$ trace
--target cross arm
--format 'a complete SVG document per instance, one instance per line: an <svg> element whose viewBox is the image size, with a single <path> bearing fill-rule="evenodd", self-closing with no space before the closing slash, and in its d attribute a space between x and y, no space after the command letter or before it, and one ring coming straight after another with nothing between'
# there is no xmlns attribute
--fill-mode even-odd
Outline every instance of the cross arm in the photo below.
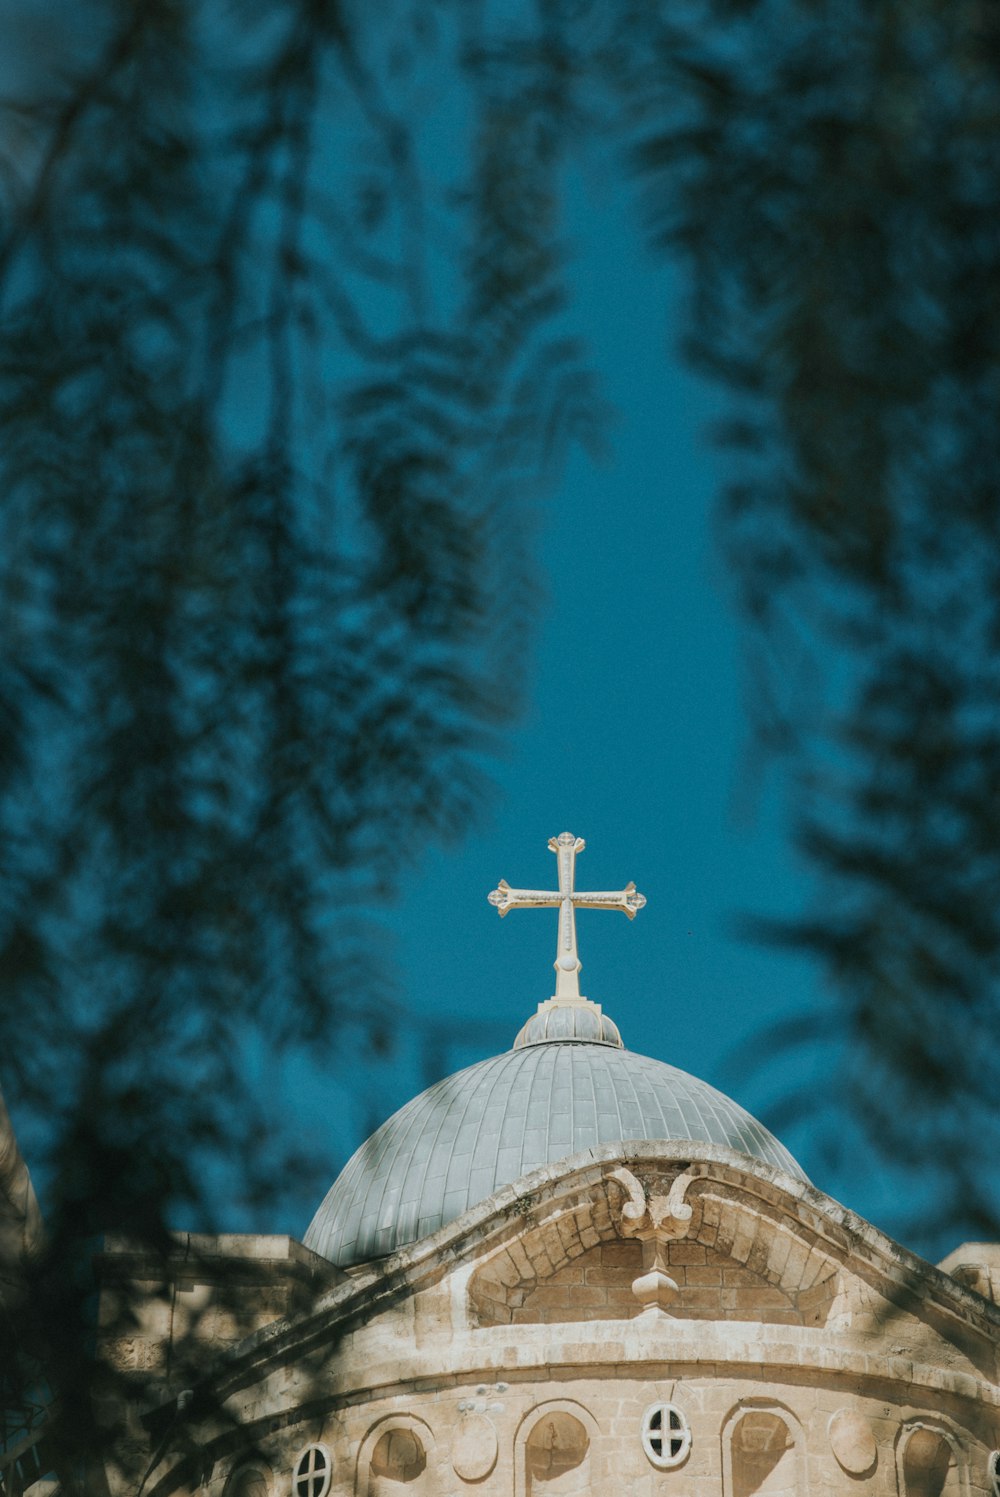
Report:
<svg viewBox="0 0 1000 1497"><path fill-rule="evenodd" d="M547 843L558 858L559 890L513 889L504 879L487 897L502 918L513 908L559 908L557 955L554 965L557 974L555 1000L577 1002L581 999L578 976L581 966L577 950L575 919L576 909L614 909L622 911L631 921L647 901L631 881L623 889L615 891L575 891L575 859L585 848L584 840L565 831Z"/></svg>
<svg viewBox="0 0 1000 1497"><path fill-rule="evenodd" d="M538 907L559 907L563 901L563 896L557 891L547 891L511 888L506 880L501 879L497 888L487 896L489 901L498 911L502 919L511 909Z"/></svg>
<svg viewBox="0 0 1000 1497"><path fill-rule="evenodd" d="M625 913L630 920L634 919L636 914L646 903L645 896L637 891L634 882L630 881L622 890L610 892L575 892L570 896L574 905L579 908L593 909L608 908L620 910Z"/></svg>

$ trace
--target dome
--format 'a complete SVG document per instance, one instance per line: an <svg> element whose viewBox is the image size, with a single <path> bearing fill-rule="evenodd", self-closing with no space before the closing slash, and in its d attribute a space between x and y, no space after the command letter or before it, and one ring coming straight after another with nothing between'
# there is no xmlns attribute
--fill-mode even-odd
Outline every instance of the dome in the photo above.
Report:
<svg viewBox="0 0 1000 1497"><path fill-rule="evenodd" d="M557 908L556 993L525 1023L510 1051L457 1072L421 1093L384 1123L352 1157L324 1199L305 1236L305 1246L343 1267L385 1255L431 1234L522 1175L592 1147L634 1140L717 1144L806 1180L803 1172L776 1138L737 1104L707 1084L670 1065L626 1050L616 1025L580 992L575 919L577 909L618 909L631 921L647 902L631 882L618 890L576 891L574 863L587 844L567 831L547 843L557 859L558 890L512 888L504 879L487 898L502 918L516 908Z"/></svg>
<svg viewBox="0 0 1000 1497"><path fill-rule="evenodd" d="M535 1041L465 1068L422 1092L384 1123L354 1154L323 1201L304 1239L306 1246L343 1267L384 1255L430 1234L494 1192L532 1170L597 1145L627 1140L698 1141L725 1146L805 1180L803 1171L776 1138L740 1106L704 1082L668 1064L623 1049L608 1040L569 1038Z"/></svg>
<svg viewBox="0 0 1000 1497"><path fill-rule="evenodd" d="M568 1002L552 999L539 1005L538 1010L522 1027L514 1041L514 1049L553 1040L598 1042L624 1048L617 1025L607 1016L602 1013L601 1006L588 1000Z"/></svg>

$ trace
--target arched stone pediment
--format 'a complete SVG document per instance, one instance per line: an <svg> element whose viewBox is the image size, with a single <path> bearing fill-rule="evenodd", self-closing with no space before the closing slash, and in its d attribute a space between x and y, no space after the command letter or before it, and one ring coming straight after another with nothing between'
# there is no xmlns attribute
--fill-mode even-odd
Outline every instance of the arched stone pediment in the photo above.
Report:
<svg viewBox="0 0 1000 1497"><path fill-rule="evenodd" d="M516 1210L498 1202L491 1233L480 1238L465 1273L469 1322L472 1327L638 1320L641 1307L630 1291L642 1261L636 1238L623 1233L624 1197L615 1180L624 1167L654 1204L668 1196L682 1174L692 1176L684 1198L692 1213L685 1231L663 1244L661 1271L673 1284L665 1311L675 1321L739 1322L825 1333L822 1347L801 1355L822 1358L842 1347L845 1359L863 1366L863 1350L882 1355L888 1340L896 1357L996 1380L998 1315L987 1304L814 1189L765 1166L706 1146L685 1148L652 1144L595 1152L549 1180L527 1179Z"/></svg>
<svg viewBox="0 0 1000 1497"><path fill-rule="evenodd" d="M671 1318L750 1321L794 1325L826 1325L842 1288L839 1259L810 1231L795 1232L760 1200L742 1200L707 1171L691 1173L684 1205L689 1215L662 1240L662 1269L677 1286L668 1306ZM613 1170L594 1183L589 1193L528 1225L479 1266L469 1282L470 1313L480 1325L548 1323L634 1318L643 1308L632 1287L644 1272L643 1241L628 1233L629 1223L623 1219L622 1188ZM633 1177L652 1198L667 1199L685 1165L649 1167Z"/></svg>
<svg viewBox="0 0 1000 1497"><path fill-rule="evenodd" d="M654 1204L684 1184L683 1216L663 1233L661 1269L675 1285L667 1312L674 1319L741 1321L822 1327L844 1309L844 1239L831 1240L787 1210L780 1191L761 1189L762 1181L751 1176L750 1188L719 1160L665 1160L653 1153L644 1159L634 1154L627 1175ZM565 1194L553 1193L546 1211L541 1200L515 1233L477 1266L469 1283L470 1316L479 1325L547 1323L634 1318L642 1308L631 1287L644 1272L644 1247L625 1214L642 1210L623 1192L621 1168L609 1168L595 1177L586 1191L571 1177L565 1178ZM657 1236L651 1221L646 1237Z"/></svg>

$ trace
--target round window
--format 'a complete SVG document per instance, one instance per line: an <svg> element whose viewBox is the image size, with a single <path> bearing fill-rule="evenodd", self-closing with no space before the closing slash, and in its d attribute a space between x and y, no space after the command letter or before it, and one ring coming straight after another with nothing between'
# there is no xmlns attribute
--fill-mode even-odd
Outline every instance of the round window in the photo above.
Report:
<svg viewBox="0 0 1000 1497"><path fill-rule="evenodd" d="M318 1444L311 1444L304 1449L296 1460L293 1473L292 1490L293 1497L326 1497L331 1484L332 1468L330 1455L325 1446Z"/></svg>
<svg viewBox="0 0 1000 1497"><path fill-rule="evenodd" d="M686 1458L691 1446L691 1431L685 1416L675 1404L658 1403L650 1406L644 1414L642 1424L642 1442L645 1452L652 1463L659 1468L663 1469L679 1465Z"/></svg>
<svg viewBox="0 0 1000 1497"><path fill-rule="evenodd" d="M988 1474L991 1490L993 1497L1000 1497L1000 1451L993 1451L989 1459L988 1468Z"/></svg>

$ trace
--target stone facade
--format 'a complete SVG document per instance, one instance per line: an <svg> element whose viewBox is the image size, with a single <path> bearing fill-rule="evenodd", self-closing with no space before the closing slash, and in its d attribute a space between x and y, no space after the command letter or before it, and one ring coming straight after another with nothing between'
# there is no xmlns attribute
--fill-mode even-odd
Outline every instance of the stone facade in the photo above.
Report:
<svg viewBox="0 0 1000 1497"><path fill-rule="evenodd" d="M206 1497L583 1497L583 1493L734 1497L861 1493L929 1497L997 1497L993 1455L1000 1443L1000 1310L994 1302L996 1250L977 1245L948 1259L949 1273L921 1261L810 1186L731 1149L688 1142L605 1145L534 1172L496 1193L426 1239L345 1273L286 1238L185 1239L165 1271L113 1242L102 1261L104 1342L136 1389L129 1422L107 1467L112 1497L201 1492ZM122 1325L127 1286L138 1286L139 1311Z"/></svg>

